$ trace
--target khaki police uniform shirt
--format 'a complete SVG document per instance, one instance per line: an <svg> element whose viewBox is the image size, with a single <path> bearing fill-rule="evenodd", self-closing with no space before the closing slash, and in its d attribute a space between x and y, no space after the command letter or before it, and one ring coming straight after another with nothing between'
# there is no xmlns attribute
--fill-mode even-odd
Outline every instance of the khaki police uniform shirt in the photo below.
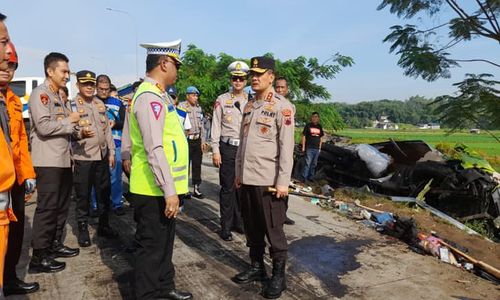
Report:
<svg viewBox="0 0 500 300"><path fill-rule="evenodd" d="M228 137L234 139L239 139L240 137L241 122L243 117L243 111L248 101L246 93L236 96L229 92L219 96L214 103L213 116L211 130L211 144L213 153L219 153L219 144L221 137Z"/></svg>
<svg viewBox="0 0 500 300"><path fill-rule="evenodd" d="M47 79L45 82L34 89L29 99L28 103L31 127L30 131L31 151L33 166L38 167L54 167L67 168L71 167L70 144L70 139L73 134L77 134L77 129L75 125L69 122L68 117L71 111L69 107L69 103L63 103L58 94L58 89L52 86Z"/></svg>
<svg viewBox="0 0 500 300"><path fill-rule="evenodd" d="M173 177L170 171L170 167L163 148L163 131L165 124L165 112L175 108L172 101L160 85L152 78L147 77L143 80L159 87L162 92L162 97L152 93L144 93L138 96L135 101L132 113L135 114L141 134L148 161L155 178L155 182L162 190L165 197L176 195L176 192Z"/></svg>
<svg viewBox="0 0 500 300"><path fill-rule="evenodd" d="M122 160L131 160L131 142L129 130L129 121L130 107L130 103L126 110L125 117L125 118L122 130L121 145L121 156Z"/></svg>
<svg viewBox="0 0 500 300"><path fill-rule="evenodd" d="M267 94L265 99L255 100L249 101L244 109L244 112L240 137L241 139L236 159L236 176L239 176L242 184L260 186L273 186L277 185L288 186L290 181L293 164L294 138L294 126L295 122L293 105L285 98L275 93L274 88Z"/></svg>
<svg viewBox="0 0 500 300"><path fill-rule="evenodd" d="M113 140L108 118L106 112L106 106L101 100L95 97L89 102L85 101L79 93L73 101L80 116L80 120L78 124L81 128L88 128L96 134L92 137L76 141L72 142L73 156L74 160L99 161L105 158L109 151L110 156L115 156L115 145Z"/></svg>
<svg viewBox="0 0 500 300"><path fill-rule="evenodd" d="M191 124L191 128L185 131L187 135L194 135L199 134L202 142L205 142L205 132L203 124L203 112L201 106L197 105L193 106L187 101L179 103L179 107L183 109L187 112L188 117Z"/></svg>

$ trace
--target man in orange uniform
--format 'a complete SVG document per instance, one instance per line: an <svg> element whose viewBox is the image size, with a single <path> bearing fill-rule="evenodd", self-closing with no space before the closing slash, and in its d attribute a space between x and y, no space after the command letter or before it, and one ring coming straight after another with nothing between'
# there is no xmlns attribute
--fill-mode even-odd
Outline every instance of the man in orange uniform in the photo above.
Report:
<svg viewBox="0 0 500 300"><path fill-rule="evenodd" d="M22 104L19 98L11 89L8 85L13 78L18 65L18 57L14 45L9 41L6 52L9 56L7 71L0 70L0 91L5 100L9 119L9 125L12 153L16 175L16 181L12 187L11 191L12 207L18 221L9 224L8 246L5 259L4 278L4 295L25 294L35 292L40 288L37 282L27 283L18 278L16 272L16 266L19 261L22 247L24 232L25 208L25 193L33 193L36 185L35 177L35 173L28 148L28 140L22 116Z"/></svg>
<svg viewBox="0 0 500 300"><path fill-rule="evenodd" d="M7 242L9 226L10 221L16 221L15 217L10 206L10 190L15 180L15 172L12 155L10 147L11 140L8 134L9 132L8 117L6 107L0 105L0 191L0 275L0 298L4 298L3 289L3 274L5 255L7 247ZM3 71L7 69L8 61L8 57L6 54L6 48L9 38L7 28L4 22L6 16L0 13L0 71ZM5 103L2 95L0 93L0 99L1 103Z"/></svg>

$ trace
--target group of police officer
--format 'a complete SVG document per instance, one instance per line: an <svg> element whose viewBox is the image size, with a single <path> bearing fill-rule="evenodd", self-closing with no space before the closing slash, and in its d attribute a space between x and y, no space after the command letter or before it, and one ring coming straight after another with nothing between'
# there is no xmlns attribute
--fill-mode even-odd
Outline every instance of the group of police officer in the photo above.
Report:
<svg viewBox="0 0 500 300"><path fill-rule="evenodd" d="M245 62L236 61L228 67L231 77L231 90L215 99L210 141L213 153L213 164L220 169L220 186L221 238L227 241L232 240L231 231L245 233L250 254L251 265L232 279L242 285L254 281L265 281L262 295L267 298L278 298L286 288L285 275L287 244L283 228L286 218L286 201L293 162L295 108L289 101L274 90L275 61L268 57L253 57L250 68ZM188 194L189 165L191 160L193 196L203 198L199 188L201 181L201 156L207 145L203 128L201 108L197 100L200 93L194 86L187 89L187 101L178 105L166 90L176 82L178 70L181 66L180 52L181 40L173 42L142 44L147 50L145 79L137 88L129 105L125 120L122 153L128 155L130 176L130 200L134 205L134 218L137 223L136 237L135 295L137 299L191 299L193 294L175 289L172 256L175 233L175 218L179 211L179 196ZM95 96L96 74L86 70L76 73L78 94L72 101L64 101L58 91L65 87L70 77L69 60L64 54L52 52L44 59L45 82L33 90L29 100L31 154L38 187L37 207L34 214L32 241L33 252L29 267L29 272L57 272L65 269L65 263L54 259L60 257L74 257L80 250L63 245L63 232L68 214L70 194L73 186L76 194L76 215L78 226L78 243L82 248L90 245L88 226L91 191L95 189L99 211L98 236L116 237L118 233L109 226L110 196L110 169L115 165L115 150L105 104ZM269 243L272 262L272 278L268 278L263 259L266 235ZM248 78L253 94L244 91Z"/></svg>

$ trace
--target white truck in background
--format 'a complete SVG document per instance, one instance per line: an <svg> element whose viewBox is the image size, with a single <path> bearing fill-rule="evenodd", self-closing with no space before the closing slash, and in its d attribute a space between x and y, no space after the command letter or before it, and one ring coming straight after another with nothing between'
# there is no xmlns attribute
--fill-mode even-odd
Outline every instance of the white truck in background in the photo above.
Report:
<svg viewBox="0 0 500 300"><path fill-rule="evenodd" d="M28 108L28 101L30 96L32 92L36 87L44 82L45 78L43 77L15 77L9 84L10 87L16 95L20 98L23 105L23 118L26 123L29 119ZM71 90L71 84L68 82L67 86L69 91L69 98L73 97L72 96Z"/></svg>

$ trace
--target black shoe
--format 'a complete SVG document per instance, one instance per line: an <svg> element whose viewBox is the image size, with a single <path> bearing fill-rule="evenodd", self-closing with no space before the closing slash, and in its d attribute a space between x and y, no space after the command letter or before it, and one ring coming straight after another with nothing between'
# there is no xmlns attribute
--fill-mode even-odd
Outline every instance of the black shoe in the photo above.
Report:
<svg viewBox="0 0 500 300"><path fill-rule="evenodd" d="M73 257L79 255L79 248L71 248L64 245L59 241L55 240L53 243L51 250L52 255L56 258L59 257Z"/></svg>
<svg viewBox="0 0 500 300"><path fill-rule="evenodd" d="M192 196L198 199L203 199L204 197L204 196L199 190L199 185L194 185L194 187L193 191Z"/></svg>
<svg viewBox="0 0 500 300"><path fill-rule="evenodd" d="M255 281L265 281L268 279L267 275L263 261L253 261L249 269L245 270L245 271L238 274L234 277L231 279L235 282L239 284L243 284L248 283Z"/></svg>
<svg viewBox="0 0 500 300"><path fill-rule="evenodd" d="M231 241L233 240L232 235L230 232L222 231L221 230L220 237L225 241Z"/></svg>
<svg viewBox="0 0 500 300"><path fill-rule="evenodd" d="M114 212L117 216L121 216L125 214L125 211L123 207L119 207L115 209Z"/></svg>
<svg viewBox="0 0 500 300"><path fill-rule="evenodd" d="M6 281L4 282L3 291L5 295L6 296L13 295L17 295L33 293L39 290L39 284L36 282L27 283L17 278L15 279L10 281Z"/></svg>
<svg viewBox="0 0 500 300"><path fill-rule="evenodd" d="M179 300L188 300L193 298L193 296L191 293L187 292L185 292L174 289L169 292L164 299Z"/></svg>
<svg viewBox="0 0 500 300"><path fill-rule="evenodd" d="M40 249L36 250L33 250L33 254L32 258L30 262L28 271L31 273L53 273L58 272L64 270L66 265L65 263L54 260L48 249Z"/></svg>
<svg viewBox="0 0 500 300"><path fill-rule="evenodd" d="M273 262L273 274L271 279L264 287L262 293L262 297L269 299L274 299L279 298L284 290L286 290L285 270L286 260L284 259L274 259Z"/></svg>
<svg viewBox="0 0 500 300"><path fill-rule="evenodd" d="M99 225L98 228L97 232L98 236L102 237L111 238L116 238L119 236L117 232L108 225Z"/></svg>
<svg viewBox="0 0 500 300"><path fill-rule="evenodd" d="M78 243L80 247L89 247L91 244L88 228L88 226L87 222L79 222L78 225Z"/></svg>
<svg viewBox="0 0 500 300"><path fill-rule="evenodd" d="M284 223L287 225L294 225L295 223L295 221L294 221L288 217L286 217L286 219Z"/></svg>

